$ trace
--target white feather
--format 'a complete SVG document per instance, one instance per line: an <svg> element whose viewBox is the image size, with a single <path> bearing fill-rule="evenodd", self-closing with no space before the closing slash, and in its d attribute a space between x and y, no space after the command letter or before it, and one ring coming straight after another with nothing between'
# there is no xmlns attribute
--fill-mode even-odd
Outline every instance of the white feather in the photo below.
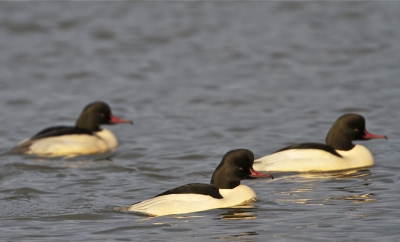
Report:
<svg viewBox="0 0 400 242"><path fill-rule="evenodd" d="M126 208L126 210L131 211L138 212L154 216L160 216L172 214L181 214L220 208L231 207L255 199L256 195L252 189L244 185L240 185L233 189L218 189L223 198L219 199L207 195L193 194L170 194L149 199L132 205Z"/></svg>
<svg viewBox="0 0 400 242"><path fill-rule="evenodd" d="M82 134L66 135L44 138L32 141L28 140L24 142L32 142L26 154L35 154L45 156L52 156L75 155L81 155L101 153L112 150L116 148L118 144L116 137L108 130L104 129L97 132L93 135ZM23 142L19 144L23 146Z"/></svg>
<svg viewBox="0 0 400 242"><path fill-rule="evenodd" d="M360 167L370 166L374 164L373 156L369 150L363 146L359 145L355 145L356 146L352 149L348 151L335 150L343 157L339 157L325 151L317 149L290 149L268 155L255 160L253 167L255 170L264 171L295 171L299 172L312 171L328 171L350 169Z"/></svg>

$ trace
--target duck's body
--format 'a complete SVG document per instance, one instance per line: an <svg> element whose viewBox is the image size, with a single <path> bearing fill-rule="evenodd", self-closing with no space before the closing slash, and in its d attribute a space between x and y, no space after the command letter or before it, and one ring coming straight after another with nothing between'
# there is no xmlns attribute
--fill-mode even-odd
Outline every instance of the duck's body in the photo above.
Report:
<svg viewBox="0 0 400 242"><path fill-rule="evenodd" d="M63 133L62 135L48 136L43 136L36 139L35 136L21 143L11 151L15 153L34 154L42 156L59 156L84 155L100 153L113 150L118 146L118 141L112 132L106 129L95 132L81 132ZM63 129L70 129L72 132L74 127L63 127ZM54 127L58 129L61 127Z"/></svg>
<svg viewBox="0 0 400 242"><path fill-rule="evenodd" d="M181 214L220 208L224 208L242 204L255 199L256 195L252 189L244 185L240 185L240 180L245 179L253 179L259 177L270 177L270 175L256 172L252 168L254 157L251 151L242 149L230 151L226 154L219 165L216 169L211 180L211 184L203 184L195 183L189 184L172 189L158 195L152 198L132 205L125 208L125 210L138 212L153 216L159 216L173 214Z"/></svg>
<svg viewBox="0 0 400 242"><path fill-rule="evenodd" d="M254 169L264 171L291 171L300 172L323 171L330 171L350 169L374 165L374 160L370 151L365 147L361 145L353 145L352 140L365 140L377 138L385 138L387 136L370 134L365 129L365 120L362 116L355 114L345 114L338 119L333 125L326 138L326 144L314 143L302 143L286 147L268 155L255 160Z"/></svg>
<svg viewBox="0 0 400 242"><path fill-rule="evenodd" d="M374 165L374 160L370 151L362 145L355 145L355 147L348 151L336 150L337 155L325 150L313 148L307 149L290 149L283 151L274 153L256 160L253 166L255 170L266 171L294 171L298 172L317 171L329 171L349 169Z"/></svg>
<svg viewBox="0 0 400 242"><path fill-rule="evenodd" d="M210 186L218 196L212 196L212 194L198 194L194 189L193 193L172 194L157 196L151 199L134 204L128 207L127 210L143 213L152 216L160 216L172 214L182 214L213 209L230 207L248 202L256 198L255 192L249 187L244 185L240 185L232 189L219 189L209 184L189 184L185 186L191 186L195 187L201 185Z"/></svg>
<svg viewBox="0 0 400 242"><path fill-rule="evenodd" d="M101 153L115 149L118 145L118 141L111 131L104 129L100 129L99 125L104 124L127 123L131 123L131 121L119 119L111 115L111 111L107 104L100 102L94 102L85 107L75 126L57 126L46 128L27 140L23 141L17 146L10 150L10 153L23 154L34 154L42 156L68 156L94 154Z"/></svg>

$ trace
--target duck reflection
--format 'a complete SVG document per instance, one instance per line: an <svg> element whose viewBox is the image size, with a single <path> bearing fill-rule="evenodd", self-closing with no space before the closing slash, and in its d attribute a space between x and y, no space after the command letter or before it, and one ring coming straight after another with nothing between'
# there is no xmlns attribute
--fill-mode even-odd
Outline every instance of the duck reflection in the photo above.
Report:
<svg viewBox="0 0 400 242"><path fill-rule="evenodd" d="M366 176L370 176L371 174L370 170L366 168L362 168L364 169L353 169L337 171L323 172L311 172L307 173L287 172L280 172L274 173L274 179L276 180L282 178L297 178L301 178L317 180L330 178L357 178ZM264 181L259 181L260 184Z"/></svg>
<svg viewBox="0 0 400 242"><path fill-rule="evenodd" d="M224 236L216 237L216 239L221 240L233 241L237 241L237 240L237 238L241 238L238 241L253 241L255 240L248 238L249 239L242 238L244 237L256 235L259 235L259 233L255 231L243 231L245 232L240 232L240 233L228 236Z"/></svg>
<svg viewBox="0 0 400 242"><path fill-rule="evenodd" d="M298 176L304 178L318 179L323 178L355 178L367 176L371 175L371 173L369 169L349 169L351 170L346 170L330 172L322 172L314 173L316 172L310 173L303 173L295 174Z"/></svg>
<svg viewBox="0 0 400 242"><path fill-rule="evenodd" d="M376 199L372 197L376 195L372 193L368 193L368 194L355 195L341 196L329 196L326 200L326 202L329 202L331 200L346 200L350 201L354 203L369 203L375 201L376 201Z"/></svg>
<svg viewBox="0 0 400 242"><path fill-rule="evenodd" d="M293 173L282 176L284 174L274 174L276 180L296 179L296 184L289 189L291 190L274 191L277 193L284 196L274 200L277 202L289 203L303 205L320 205L320 206L334 203L339 200L346 201L350 201L353 203L368 203L376 200L373 193L368 193L365 188L371 184L371 170L364 168L360 169L355 169L331 172L311 173L301 173L293 174ZM328 195L324 197L319 196L321 189L328 189Z"/></svg>
<svg viewBox="0 0 400 242"><path fill-rule="evenodd" d="M253 204L247 203L249 204L244 204L233 207L226 209L222 209L224 210L228 210L224 213L220 214L221 217L213 219L216 220L249 220L256 219L257 217L255 211L252 209L255 208Z"/></svg>

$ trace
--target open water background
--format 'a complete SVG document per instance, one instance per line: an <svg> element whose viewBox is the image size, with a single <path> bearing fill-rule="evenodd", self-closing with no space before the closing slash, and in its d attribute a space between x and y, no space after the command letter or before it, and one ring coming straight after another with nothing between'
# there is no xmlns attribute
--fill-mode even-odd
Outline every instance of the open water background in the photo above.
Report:
<svg viewBox="0 0 400 242"><path fill-rule="evenodd" d="M123 241L264 241L270 239L277 241L398 241L400 222L399 162L400 38L400 2L334 2L124 2L44 2L0 2L0 153L0 237L2 241L94 241L98 240ZM130 213L114 211L114 207L125 206L153 196L168 189L191 182L209 182L212 172L228 149L249 148L259 157L296 142L323 142L330 126L341 114L354 111L366 117L368 132L388 135L389 140L374 140L362 142L374 155L376 164L372 167L352 171L316 174L274 173L275 179L254 180L242 182L254 189L260 200L251 208L237 208L213 210L185 215L149 218ZM103 100L110 104L116 116L134 120L134 126L120 125L109 127L119 139L120 145L116 153L89 157L40 159L28 156L11 156L4 153L22 140L51 125L72 125L85 105L95 100Z"/></svg>

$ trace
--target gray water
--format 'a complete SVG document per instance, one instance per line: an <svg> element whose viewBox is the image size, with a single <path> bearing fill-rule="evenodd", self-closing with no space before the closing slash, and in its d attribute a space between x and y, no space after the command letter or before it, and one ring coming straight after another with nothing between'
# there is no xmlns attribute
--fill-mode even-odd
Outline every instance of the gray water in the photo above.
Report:
<svg viewBox="0 0 400 242"><path fill-rule="evenodd" d="M400 220L399 106L400 82L400 2L394 2L168 2L45 2L0 2L0 150L2 154L0 166L0 237L2 241L93 241L97 240L138 241L265 241L269 239L277 241L399 241ZM368 132L387 135L389 140L374 140L362 142L375 156L375 166L351 171L313 174L273 173L276 179L249 180L242 182L255 190L259 199L253 207L220 209L182 215L151 218L113 210L151 197L168 189L191 182L208 183L214 169L228 149L249 148L259 157L296 142L323 142L328 129L339 116L348 112L360 113L366 118ZM120 144L115 153L69 159L8 155L4 153L22 140L51 125L72 125L85 104L101 99L109 104L116 116L133 120L136 124L107 127L119 138Z"/></svg>

